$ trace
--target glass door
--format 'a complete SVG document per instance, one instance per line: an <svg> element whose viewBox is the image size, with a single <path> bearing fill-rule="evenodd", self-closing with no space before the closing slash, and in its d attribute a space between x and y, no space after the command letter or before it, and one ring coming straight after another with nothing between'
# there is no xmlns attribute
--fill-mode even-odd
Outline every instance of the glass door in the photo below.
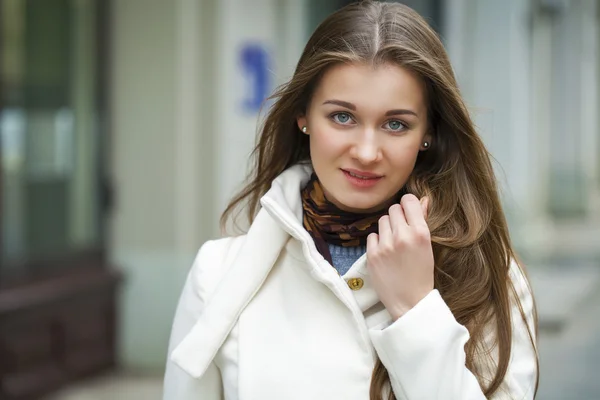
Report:
<svg viewBox="0 0 600 400"><path fill-rule="evenodd" d="M0 258L0 276L9 275L33 260L41 260L101 247L101 224L99 183L101 138L100 125L102 118L99 103L97 16L99 0L1 0L0 23L0 81L1 99L0 108L2 235Z"/></svg>

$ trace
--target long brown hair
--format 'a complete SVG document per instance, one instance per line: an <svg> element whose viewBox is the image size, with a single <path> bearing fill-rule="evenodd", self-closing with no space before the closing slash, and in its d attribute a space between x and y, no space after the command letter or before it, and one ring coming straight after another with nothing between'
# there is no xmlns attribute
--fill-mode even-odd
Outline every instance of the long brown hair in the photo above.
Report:
<svg viewBox="0 0 600 400"><path fill-rule="evenodd" d="M407 184L408 191L420 197L429 195L431 207L428 218L435 258L435 284L457 321L469 329L470 339L466 345L466 366L475 374L488 397L498 390L506 374L511 354L511 299L519 301L509 276L510 261L515 259L489 155L475 128L460 94L449 59L437 35L421 16L408 7L400 4L363 1L345 7L323 21L308 41L291 80L277 90L273 96L274 102L265 119L253 155L254 165L247 186L231 201L221 218L223 225L240 205L245 205L248 217L251 222L259 209L259 201L276 177L289 167L310 160L308 136L301 133L296 124L296 117L304 114L315 88L326 69L338 63L359 63L371 65L392 64L411 70L423 79L427 92L429 128L433 138L431 148L426 152L421 152ZM373 372L370 399L381 399L389 386L389 375L379 360ZM485 348L484 333L491 326L495 332L495 349ZM533 345L533 329L525 321ZM498 354L495 362L492 357L494 350ZM394 399L393 393L389 389L389 399ZM523 308L518 304L524 320Z"/></svg>

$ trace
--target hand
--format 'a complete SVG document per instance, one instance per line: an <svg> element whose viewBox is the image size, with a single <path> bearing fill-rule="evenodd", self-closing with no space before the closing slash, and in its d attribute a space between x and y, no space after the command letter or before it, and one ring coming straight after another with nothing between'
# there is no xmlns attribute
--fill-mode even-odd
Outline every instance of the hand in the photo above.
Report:
<svg viewBox="0 0 600 400"><path fill-rule="evenodd" d="M426 222L429 198L425 197L420 200L411 193L403 196L399 204L392 205L389 210L389 215L383 216L379 221L379 234L370 234L367 239L367 263L374 287L381 301L395 320L402 316L434 289L434 260L429 228Z"/></svg>

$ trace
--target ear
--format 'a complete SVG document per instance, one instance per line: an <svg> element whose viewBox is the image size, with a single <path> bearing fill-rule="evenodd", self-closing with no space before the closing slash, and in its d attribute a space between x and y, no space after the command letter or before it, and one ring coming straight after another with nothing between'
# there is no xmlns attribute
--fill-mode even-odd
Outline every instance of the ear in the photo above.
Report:
<svg viewBox="0 0 600 400"><path fill-rule="evenodd" d="M432 146L432 135L428 133L423 137L420 148L420 151L425 151L431 148ZM428 143L428 146L425 146L425 143Z"/></svg>
<svg viewBox="0 0 600 400"><path fill-rule="evenodd" d="M301 132L302 130L302 128L307 126L307 118L303 115L297 117L297 122L298 128ZM308 132L305 132L305 134L308 134Z"/></svg>

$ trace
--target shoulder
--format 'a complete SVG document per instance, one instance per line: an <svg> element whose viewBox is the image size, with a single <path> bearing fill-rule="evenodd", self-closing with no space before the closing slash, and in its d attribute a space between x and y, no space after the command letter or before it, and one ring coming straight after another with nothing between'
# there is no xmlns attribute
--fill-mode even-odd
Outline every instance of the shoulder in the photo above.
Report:
<svg viewBox="0 0 600 400"><path fill-rule="evenodd" d="M203 302L210 298L215 288L228 271L231 265L231 261L236 255L240 249L246 238L246 234L240 236L230 237L214 240L210 240L204 243L199 250L192 265L188 278L196 294Z"/></svg>
<svg viewBox="0 0 600 400"><path fill-rule="evenodd" d="M519 292L529 291L529 282L526 275L524 268L513 258L509 267L509 278L512 283Z"/></svg>
<svg viewBox="0 0 600 400"><path fill-rule="evenodd" d="M517 261L513 259L510 265L508 274L509 276L509 281L512 287L512 296L515 301L517 298L524 308L528 308L533 307L533 292L525 269Z"/></svg>
<svg viewBox="0 0 600 400"><path fill-rule="evenodd" d="M511 284L509 288L510 292L512 313L513 325L523 325L524 318L530 331L535 337L537 323L537 319L533 291L525 270L517 261L513 259L509 269L509 280Z"/></svg>

